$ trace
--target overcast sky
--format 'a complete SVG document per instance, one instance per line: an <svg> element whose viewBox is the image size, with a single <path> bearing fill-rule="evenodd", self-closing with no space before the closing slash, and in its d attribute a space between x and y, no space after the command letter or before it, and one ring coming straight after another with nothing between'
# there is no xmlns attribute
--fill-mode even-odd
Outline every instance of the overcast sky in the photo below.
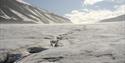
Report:
<svg viewBox="0 0 125 63"><path fill-rule="evenodd" d="M25 0L27 3L28 1L28 3L41 8L55 13L59 15L61 15L70 19L72 22L77 24L82 23L93 23L100 20L107 18L114 17L120 15L125 14L125 0Z"/></svg>

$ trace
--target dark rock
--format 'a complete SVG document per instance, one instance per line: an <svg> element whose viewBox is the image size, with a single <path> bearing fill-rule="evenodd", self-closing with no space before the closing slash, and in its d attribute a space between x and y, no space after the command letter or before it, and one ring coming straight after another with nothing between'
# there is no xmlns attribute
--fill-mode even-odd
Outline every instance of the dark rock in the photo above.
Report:
<svg viewBox="0 0 125 63"><path fill-rule="evenodd" d="M47 48L37 47L31 47L27 49L29 53L37 53L42 51L47 50Z"/></svg>
<svg viewBox="0 0 125 63"><path fill-rule="evenodd" d="M21 58L21 54L8 54L6 61L3 63L13 63L17 60Z"/></svg>
<svg viewBox="0 0 125 63"><path fill-rule="evenodd" d="M20 54L13 54L9 51L5 49L0 49L0 63L13 63L17 60L21 58L22 55Z"/></svg>
<svg viewBox="0 0 125 63"><path fill-rule="evenodd" d="M8 53L6 51L2 50L0 50L0 63L4 63L7 59Z"/></svg>
<svg viewBox="0 0 125 63"><path fill-rule="evenodd" d="M64 58L65 57L59 56L61 57L54 57L42 58L50 62L55 62L60 60Z"/></svg>

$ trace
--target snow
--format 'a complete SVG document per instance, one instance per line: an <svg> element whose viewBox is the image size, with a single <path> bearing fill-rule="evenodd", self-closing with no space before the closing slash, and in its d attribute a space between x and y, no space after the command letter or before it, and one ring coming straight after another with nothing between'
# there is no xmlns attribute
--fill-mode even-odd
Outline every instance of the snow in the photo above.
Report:
<svg viewBox="0 0 125 63"><path fill-rule="evenodd" d="M54 58L59 59L54 63L124 63L125 61L125 39L125 22L111 22L109 23L99 23L93 24L75 25L55 25L51 25L25 24L22 25L18 24L11 24L5 25L7 24L2 24L0 27L1 32L0 37L0 48L14 49L18 49L22 48L26 53L26 49L29 47L39 47L48 48L48 50L43 51L39 53L33 54L17 62L18 63L38 63L36 62L45 63L52 63L54 62L50 62L46 59L43 58L49 58L53 59ZM58 41L63 44L63 46L57 47L51 47L49 41L53 39L43 39L46 37L54 37L59 35L63 35L63 40ZM60 60L59 57L62 57Z"/></svg>
<svg viewBox="0 0 125 63"><path fill-rule="evenodd" d="M11 19L11 17L10 17L6 14L0 9L0 11L3 15L0 16L4 18L7 19Z"/></svg>
<svg viewBox="0 0 125 63"><path fill-rule="evenodd" d="M11 11L21 18L25 21L32 21L32 20L28 18L21 13L20 13L17 11L10 8L10 12Z"/></svg>
<svg viewBox="0 0 125 63"><path fill-rule="evenodd" d="M15 0L17 1L24 4L31 5L23 0Z"/></svg>
<svg viewBox="0 0 125 63"><path fill-rule="evenodd" d="M39 15L35 13L37 12L35 12L31 9L27 7L27 11L28 10L35 15L37 16Z"/></svg>

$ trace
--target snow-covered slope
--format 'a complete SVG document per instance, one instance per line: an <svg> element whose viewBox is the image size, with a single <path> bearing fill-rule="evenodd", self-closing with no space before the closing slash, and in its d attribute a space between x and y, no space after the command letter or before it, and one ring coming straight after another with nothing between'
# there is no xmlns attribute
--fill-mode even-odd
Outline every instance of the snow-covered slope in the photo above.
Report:
<svg viewBox="0 0 125 63"><path fill-rule="evenodd" d="M66 18L59 16L53 13L49 12L45 10L39 9L35 7L32 6L32 5L21 2L17 0L0 0L0 23L42 23L46 24L55 23L71 23L71 21Z"/></svg>
<svg viewBox="0 0 125 63"><path fill-rule="evenodd" d="M125 21L125 14L115 17L107 19L101 20L101 22L112 22L121 21Z"/></svg>
<svg viewBox="0 0 125 63"><path fill-rule="evenodd" d="M125 22L121 21L118 22L106 22L93 24L77 25L66 25L68 24L62 25L47 25L29 24L11 24L5 25L7 24L1 24L0 27L0 49L3 49L12 50L13 54L14 53L20 54L26 57L21 58L14 63L125 63ZM27 48L31 48L29 47L39 47L47 49L38 53L30 54L28 54ZM50 45L50 41L54 39L52 39L53 36L53 38L58 36L58 38L61 34L62 40L59 40L59 47L51 47Z"/></svg>

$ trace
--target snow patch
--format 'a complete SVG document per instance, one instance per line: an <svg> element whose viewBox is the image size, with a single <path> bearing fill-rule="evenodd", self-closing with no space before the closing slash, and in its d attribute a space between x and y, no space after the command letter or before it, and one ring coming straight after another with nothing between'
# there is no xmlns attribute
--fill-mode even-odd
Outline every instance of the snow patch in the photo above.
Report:
<svg viewBox="0 0 125 63"><path fill-rule="evenodd" d="M7 19L12 19L5 13L3 13L5 12L0 9L0 11L3 15L0 16L1 17Z"/></svg>
<svg viewBox="0 0 125 63"><path fill-rule="evenodd" d="M27 9L28 10L35 15L39 16L35 13L35 12L28 7L26 7Z"/></svg>
<svg viewBox="0 0 125 63"><path fill-rule="evenodd" d="M11 11L21 18L25 21L32 21L32 20L26 17L20 13L12 9L10 9Z"/></svg>
<svg viewBox="0 0 125 63"><path fill-rule="evenodd" d="M22 3L26 4L31 5L23 0L15 0L21 3Z"/></svg>

